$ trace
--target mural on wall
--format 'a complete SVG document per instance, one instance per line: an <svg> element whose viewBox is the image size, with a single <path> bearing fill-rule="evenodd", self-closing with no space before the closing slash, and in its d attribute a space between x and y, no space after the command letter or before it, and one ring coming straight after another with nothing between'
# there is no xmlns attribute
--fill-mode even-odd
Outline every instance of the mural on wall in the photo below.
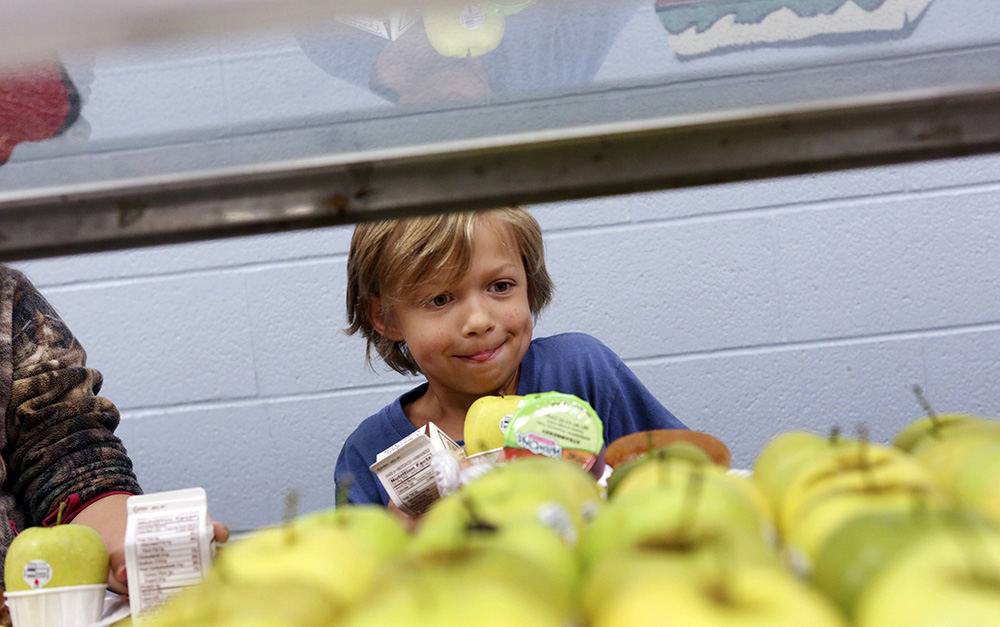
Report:
<svg viewBox="0 0 1000 627"><path fill-rule="evenodd" d="M458 0L453 4L437 3L423 14L400 12L388 17L356 17L296 31L297 40L306 56L330 75L368 89L391 103L412 104L462 100L493 100L546 89L568 91L591 84L618 35L645 0L482 0L478 1Z"/></svg>
<svg viewBox="0 0 1000 627"><path fill-rule="evenodd" d="M14 148L20 143L41 141L63 134L80 119L81 100L79 92L61 62L53 61L16 69L0 72L0 166L8 161Z"/></svg>
<svg viewBox="0 0 1000 627"><path fill-rule="evenodd" d="M669 37L669 46L680 59L730 52L754 47L825 44L842 44L909 36L933 0L656 0L655 10Z"/></svg>

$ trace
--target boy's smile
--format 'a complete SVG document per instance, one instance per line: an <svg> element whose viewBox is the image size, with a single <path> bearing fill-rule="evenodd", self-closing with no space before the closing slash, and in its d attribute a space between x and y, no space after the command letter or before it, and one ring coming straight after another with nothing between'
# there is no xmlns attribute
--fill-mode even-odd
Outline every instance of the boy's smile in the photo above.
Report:
<svg viewBox="0 0 1000 627"><path fill-rule="evenodd" d="M386 315L384 336L404 342L429 384L428 394L420 401L439 404L437 411L464 413L473 400L485 394L515 394L520 363L531 341L533 322L528 299L527 279L520 253L505 225L485 216L477 223L470 267L467 273L449 282L444 273L428 287L417 287Z"/></svg>
<svg viewBox="0 0 1000 627"><path fill-rule="evenodd" d="M474 362L486 362L499 352L500 346L469 355L459 356Z"/></svg>

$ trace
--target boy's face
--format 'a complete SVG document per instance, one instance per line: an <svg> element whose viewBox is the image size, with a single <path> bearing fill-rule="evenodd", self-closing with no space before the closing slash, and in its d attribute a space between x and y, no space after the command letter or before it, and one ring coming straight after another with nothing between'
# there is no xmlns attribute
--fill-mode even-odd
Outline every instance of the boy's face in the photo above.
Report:
<svg viewBox="0 0 1000 627"><path fill-rule="evenodd" d="M395 306L386 321L383 334L391 339L405 341L412 356L436 393L478 396L500 392L515 394L519 366L531 340L533 324L528 298L527 279L519 251L508 234L506 225L482 217L477 226L469 273L449 282L443 278Z"/></svg>

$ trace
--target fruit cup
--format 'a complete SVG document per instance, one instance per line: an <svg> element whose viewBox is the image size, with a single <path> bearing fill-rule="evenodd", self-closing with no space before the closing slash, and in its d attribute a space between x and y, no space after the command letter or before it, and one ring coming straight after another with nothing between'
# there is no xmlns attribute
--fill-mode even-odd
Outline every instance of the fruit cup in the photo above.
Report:
<svg viewBox="0 0 1000 627"><path fill-rule="evenodd" d="M13 627L87 627L99 621L102 616L107 584L90 584L49 588L44 588L22 591L9 591L5 593Z"/></svg>

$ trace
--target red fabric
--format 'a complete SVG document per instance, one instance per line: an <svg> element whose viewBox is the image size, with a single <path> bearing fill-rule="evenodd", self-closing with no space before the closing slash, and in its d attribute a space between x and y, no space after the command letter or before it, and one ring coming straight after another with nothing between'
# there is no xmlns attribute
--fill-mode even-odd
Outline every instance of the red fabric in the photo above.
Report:
<svg viewBox="0 0 1000 627"><path fill-rule="evenodd" d="M6 163L16 145L25 141L40 141L53 136L63 130L70 117L75 114L69 91L59 63L51 63L21 70L0 73L0 164Z"/></svg>
<svg viewBox="0 0 1000 627"><path fill-rule="evenodd" d="M66 500L66 506L63 512L61 523L69 523L84 509L95 502L109 496L119 494L126 494L131 495L131 493L123 491L113 491L98 495L82 503L78 494L71 494ZM45 518L42 522L42 526L47 527L55 526L58 515L58 509Z"/></svg>

